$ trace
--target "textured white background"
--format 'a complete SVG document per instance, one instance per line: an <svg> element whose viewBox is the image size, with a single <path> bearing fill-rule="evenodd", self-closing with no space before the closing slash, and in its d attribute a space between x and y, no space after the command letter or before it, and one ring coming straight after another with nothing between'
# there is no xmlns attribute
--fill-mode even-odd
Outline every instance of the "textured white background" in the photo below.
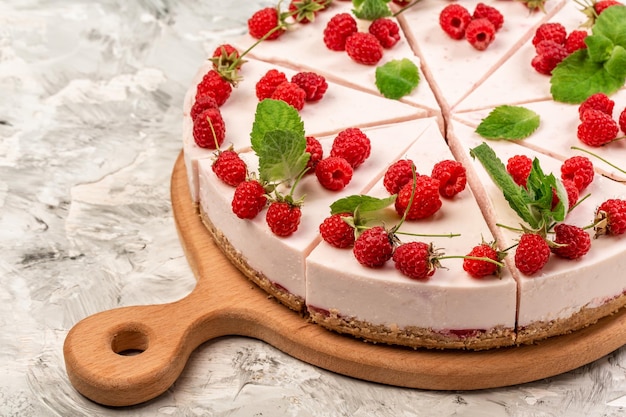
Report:
<svg viewBox="0 0 626 417"><path fill-rule="evenodd" d="M344 377L302 363L261 342L234 336L207 342L194 353L180 379L161 397L140 406L118 409L102 407L80 396L66 379L61 346L69 329L83 317L121 306L166 303L182 298L192 290L194 282L173 226L169 196L169 175L181 147L181 101L196 69L220 40L243 31L247 17L267 2L223 0L99 0L5 0L0 3L0 371L0 415L5 416L427 416L618 416L626 414L626 350L622 349L590 365L564 375L521 386L477 392L434 392L388 387Z"/></svg>

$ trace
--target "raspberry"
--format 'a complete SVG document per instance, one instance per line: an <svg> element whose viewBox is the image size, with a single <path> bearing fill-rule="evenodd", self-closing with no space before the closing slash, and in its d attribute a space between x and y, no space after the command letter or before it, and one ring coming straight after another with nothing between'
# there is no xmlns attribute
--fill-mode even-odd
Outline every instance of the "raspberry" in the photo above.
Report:
<svg viewBox="0 0 626 417"><path fill-rule="evenodd" d="M491 21L486 18L480 18L471 21L466 27L465 36L469 43L477 50L482 51L486 49L492 43L495 38L495 28Z"/></svg>
<svg viewBox="0 0 626 417"><path fill-rule="evenodd" d="M304 90L300 88L296 83L288 82L284 82L277 86L271 97L273 99L280 100L284 101L299 111L304 107L306 94Z"/></svg>
<svg viewBox="0 0 626 417"><path fill-rule="evenodd" d="M274 40L281 36L285 31L283 23L280 22L279 10L274 7L266 7L254 13L247 23L250 35L256 39L260 39L267 35L272 30L279 27L281 27L269 35L265 40Z"/></svg>
<svg viewBox="0 0 626 417"><path fill-rule="evenodd" d="M356 20L348 13L341 13L332 17L325 27L323 34L323 40L328 49L335 51L344 51L347 38L358 30Z"/></svg>
<svg viewBox="0 0 626 417"><path fill-rule="evenodd" d="M247 179L247 165L240 157L238 153L232 150L227 150L219 153L217 158L212 165L212 169L218 178L227 184L235 187Z"/></svg>
<svg viewBox="0 0 626 417"><path fill-rule="evenodd" d="M413 161L406 159L395 161L387 170L384 177L383 184L387 191L391 194L397 194L403 186L411 181L413 177L413 171L415 168Z"/></svg>
<svg viewBox="0 0 626 417"><path fill-rule="evenodd" d="M582 123L578 126L577 135L580 141L587 145L596 147L604 145L610 142L616 138L619 132L619 128L616 121L612 119L612 117L601 111L593 109L585 111Z"/></svg>
<svg viewBox="0 0 626 417"><path fill-rule="evenodd" d="M624 134L625 132L626 134L626 107L620 114L618 121L620 128Z"/></svg>
<svg viewBox="0 0 626 417"><path fill-rule="evenodd" d="M481 2L477 4L473 13L472 18L474 19L485 18L489 20L493 25L497 32L502 27L504 22L504 18L500 11L493 7L485 4Z"/></svg>
<svg viewBox="0 0 626 417"><path fill-rule="evenodd" d="M377 38L383 48L392 48L400 39L400 31L396 22L388 18L378 18L373 21L369 27L368 31Z"/></svg>
<svg viewBox="0 0 626 417"><path fill-rule="evenodd" d="M317 178L321 185L325 188L332 191L338 191L344 188L351 180L353 174L353 170L351 166L344 158L331 156L320 161L317 165L315 172Z"/></svg>
<svg viewBox="0 0 626 417"><path fill-rule="evenodd" d="M410 242L402 244L395 249L393 256L395 267L398 270L404 275L412 279L421 280L427 279L433 275L439 265L432 245L421 242Z"/></svg>
<svg viewBox="0 0 626 417"><path fill-rule="evenodd" d="M225 124L221 115L219 108L208 108L201 113L194 119L193 126L193 136L196 144L201 148L216 149L222 144L225 138Z"/></svg>
<svg viewBox="0 0 626 417"><path fill-rule="evenodd" d="M454 3L448 5L440 12L439 19L439 25L447 35L454 39L458 40L462 39L465 35L466 28L473 18L467 9L459 4Z"/></svg>
<svg viewBox="0 0 626 417"><path fill-rule="evenodd" d="M355 62L366 65L374 65L379 62L383 55L383 48L377 38L373 35L369 33L355 32L346 39L345 48L348 55Z"/></svg>
<svg viewBox="0 0 626 417"><path fill-rule="evenodd" d="M241 183L236 187L231 204L233 212L241 219L252 219L257 216L267 203L267 198L263 186L256 180L248 180Z"/></svg>
<svg viewBox="0 0 626 417"><path fill-rule="evenodd" d="M539 10L545 12L544 5L547 0L518 0L521 2L532 12Z"/></svg>
<svg viewBox="0 0 626 417"><path fill-rule="evenodd" d="M307 163L307 168L309 168L306 174L310 174L314 173L318 163L323 157L323 149L320 142L316 138L312 136L306 136L306 147L305 152L308 152L310 155L309 161Z"/></svg>
<svg viewBox="0 0 626 417"><path fill-rule="evenodd" d="M228 68L232 65L239 60L239 53L237 49L233 46L229 44L224 44L217 47L213 52L211 61L213 62L215 69ZM236 68L240 68L243 63L244 62L240 61L236 66Z"/></svg>
<svg viewBox="0 0 626 417"><path fill-rule="evenodd" d="M581 121L584 120L584 115L588 109L593 109L598 110L603 112L612 117L615 102L611 99L604 93L595 93L590 96L578 106L579 117Z"/></svg>
<svg viewBox="0 0 626 417"><path fill-rule="evenodd" d="M319 101L324 95L327 90L328 85L324 77L312 72L299 72L292 77L291 82L296 84L306 92L305 100L310 102Z"/></svg>
<svg viewBox="0 0 626 417"><path fill-rule="evenodd" d="M391 0L394 1L392 2L401 6L405 6L412 2L414 0Z"/></svg>
<svg viewBox="0 0 626 417"><path fill-rule="evenodd" d="M526 187L528 178L530 174L532 167L532 160L528 156L522 155L516 155L508 159L506 167L507 172L510 174L516 184L523 187Z"/></svg>
<svg viewBox="0 0 626 417"><path fill-rule="evenodd" d="M431 177L439 181L439 191L442 197L451 198L465 189L467 180L465 167L459 162L452 160L444 160L435 164L432 171Z"/></svg>
<svg viewBox="0 0 626 417"><path fill-rule="evenodd" d="M387 231L382 226L376 226L364 231L355 241L353 249L353 253L358 262L362 265L372 268L378 268L383 266L393 255L393 247L391 239Z"/></svg>
<svg viewBox="0 0 626 417"><path fill-rule="evenodd" d="M564 187L567 194L568 204L568 210L572 208L575 205L579 198L579 191L576 185L573 181L569 180L563 180L562 182ZM556 189L552 188L553 196L551 208L553 209L557 206L560 201L557 194Z"/></svg>
<svg viewBox="0 0 626 417"><path fill-rule="evenodd" d="M590 159L584 156L574 156L565 160L561 166L561 179L564 181L570 181L574 183L579 192L581 192L594 180L594 169L593 164Z"/></svg>
<svg viewBox="0 0 626 417"><path fill-rule="evenodd" d="M603 202L598 208L596 212L594 229L596 233L595 236L597 237L601 235L620 235L626 233L626 200L616 199L610 199Z"/></svg>
<svg viewBox="0 0 626 417"><path fill-rule="evenodd" d="M597 14L599 15L607 8L611 6L618 5L622 5L622 3L618 1L614 0L599 0L601 1L597 1L594 5L594 8Z"/></svg>
<svg viewBox="0 0 626 417"><path fill-rule="evenodd" d="M471 276L475 278L480 278L491 275L497 275L499 272L499 267L497 264L483 260L465 258L463 261L463 269ZM500 256L492 244L483 243L476 246L467 254L468 257L477 258L487 258L496 261L500 261Z"/></svg>
<svg viewBox="0 0 626 417"><path fill-rule="evenodd" d="M292 235L297 229L300 223L301 215L302 215L300 207L297 205L282 201L282 202L275 201L270 204L266 213L266 222L274 234L281 237L286 237Z"/></svg>
<svg viewBox="0 0 626 417"><path fill-rule="evenodd" d="M568 259L578 259L585 255L590 250L591 244L591 239L588 233L579 227L562 223L555 226L555 234L554 243L559 245L551 249L557 256Z"/></svg>
<svg viewBox="0 0 626 417"><path fill-rule="evenodd" d="M570 54L578 50L588 48L584 41L584 39L588 36L588 32L584 30L573 30L567 37L564 43L565 48L569 55Z"/></svg>
<svg viewBox="0 0 626 417"><path fill-rule="evenodd" d="M370 138L358 128L347 128L339 133L334 139L330 153L330 157L340 157L345 159L351 166L354 170L358 167L370 156L371 150Z"/></svg>
<svg viewBox="0 0 626 417"><path fill-rule="evenodd" d="M278 86L284 82L287 82L288 80L285 74L277 69L271 69L266 72L256 84L255 88L257 98L261 101L267 98L270 98Z"/></svg>
<svg viewBox="0 0 626 417"><path fill-rule="evenodd" d="M428 176L424 175L417 175L415 183L415 192L412 204L406 215L406 220L413 220L422 219L431 216L439 210L442 204L439 192L439 181ZM395 208L397 213L401 216L403 216L408 207L413 189L413 181L409 181L399 192L395 202Z"/></svg>
<svg viewBox="0 0 626 417"><path fill-rule="evenodd" d="M537 53L531 62L532 67L541 74L550 75L556 66L569 55L564 45L550 40L544 40L539 42L536 47Z"/></svg>
<svg viewBox="0 0 626 417"><path fill-rule="evenodd" d="M549 40L561 45L566 41L567 33L565 27L560 23L544 23L538 27L532 40L532 44L536 47L541 41Z"/></svg>
<svg viewBox="0 0 626 417"><path fill-rule="evenodd" d="M197 86L196 95L196 99L202 96L209 95L214 98L218 106L223 105L230 96L232 89L232 85L227 81L215 70L209 70L203 77L203 78Z"/></svg>
<svg viewBox="0 0 626 417"><path fill-rule="evenodd" d="M345 221L344 218L352 216L352 213L339 213L326 218L320 225L319 228L320 233L323 239L332 246L338 248L345 248L353 246L355 239L355 229Z"/></svg>
<svg viewBox="0 0 626 417"><path fill-rule="evenodd" d="M532 275L540 271L548 261L550 256L551 251L548 244L542 236L534 233L524 233L519 240L519 243L516 249L514 259L516 267L525 275Z"/></svg>
<svg viewBox="0 0 626 417"><path fill-rule="evenodd" d="M302 24L306 24L314 21L315 17L319 11L326 9L325 0L292 0L289 5L288 9L292 14L294 19L298 22Z"/></svg>
<svg viewBox="0 0 626 417"><path fill-rule="evenodd" d="M190 111L190 117L194 120L201 113L205 110L209 108L218 108L217 102L215 100L212 95L203 95L196 98L192 107Z"/></svg>

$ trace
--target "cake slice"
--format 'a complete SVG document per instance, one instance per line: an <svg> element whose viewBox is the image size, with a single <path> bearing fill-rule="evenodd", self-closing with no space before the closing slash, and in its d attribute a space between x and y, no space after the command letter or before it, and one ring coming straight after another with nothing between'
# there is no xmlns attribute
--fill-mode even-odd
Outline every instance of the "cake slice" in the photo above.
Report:
<svg viewBox="0 0 626 417"><path fill-rule="evenodd" d="M399 18L406 35L414 50L421 60L424 69L424 73L440 103L444 115L452 109L475 89L484 82L523 45L533 34L536 27L555 13L565 4L566 0L557 0L546 2L545 7L546 13L529 11L522 2L489 0L481 2L495 8L503 15L504 23L501 29L496 32L494 41L483 51L476 50L466 39L456 40L448 36L439 25L439 14L451 2L444 0L433 0L421 2L401 14ZM472 14L479 1L472 0L456 3L463 6ZM501 94L512 88L510 83L504 89L496 90L495 99L507 100L509 95Z"/></svg>
<svg viewBox="0 0 626 417"><path fill-rule="evenodd" d="M516 268L514 260L515 247L522 233L508 228L520 228L520 224L524 223L504 198L502 191L496 186L480 162L469 158L469 150L481 144L483 140L469 126L453 121L450 136L450 140L455 153L466 160L471 168L471 182L482 184L477 195L484 213L491 225L499 225L494 231L502 247L513 248L505 259L518 283L517 343L533 342L543 338L570 332L593 323L599 319L616 311L626 303L626 282L619 278L626 267L626 236L602 236L592 240L591 248L585 256L575 260L564 259L552 254L546 266L536 274L526 275ZM590 195L567 215L563 223L585 228L593 224L596 210L603 201L615 198L626 199L626 186L596 174L591 184L582 193ZM525 155L532 159L538 158L544 172L560 177L562 161L508 141L493 141L488 143L505 165L513 155ZM594 234L593 229L587 229L590 234ZM548 234L550 239L554 239L554 234ZM550 138L537 134L546 140Z"/></svg>
<svg viewBox="0 0 626 417"><path fill-rule="evenodd" d="M400 344L414 347L482 349L514 344L515 337L516 283L505 268L499 277L494 275L479 279L473 278L463 270L463 259L441 259L442 267L428 280L413 280L396 270L392 261L388 261L383 267L374 269L359 264L350 249L338 249L322 241L307 259L306 303L312 319L327 328L375 342ZM403 242L423 241L443 250L446 255L467 255L474 245L493 240L471 190L467 188L453 198L444 200L440 210L428 219L404 222L400 228L403 232L423 234L461 234L457 237L421 237L397 235ZM432 123L402 157L413 160L419 173L429 175L435 163L453 157L436 125ZM398 223L399 216L392 207L379 214L381 220L389 228ZM367 195L383 198L389 195L381 179Z"/></svg>
<svg viewBox="0 0 626 417"><path fill-rule="evenodd" d="M419 67L420 62L411 49L406 38L400 32L400 40L391 48L385 49L381 60L375 65L364 65L353 61L345 51L330 50L324 43L324 30L331 19L338 14L345 13L351 14L353 7L352 2L342 1L333 1L327 10L318 13L314 21L306 24L296 24L286 33L276 40L261 43L250 52L250 56L265 61L303 70L312 71L324 76L329 80L349 87L376 95L381 95L376 86L376 66L382 65L393 60L409 59ZM418 86L411 94L402 97L401 101L411 104L427 111L431 116L440 114L438 102L428 86L426 80L422 78ZM244 50L257 41L249 35L245 35L233 43L239 48ZM367 32L370 21L356 19L359 32Z"/></svg>
<svg viewBox="0 0 626 417"><path fill-rule="evenodd" d="M434 122L430 119L419 120L363 129L371 142L371 155L364 163L355 169L351 182L342 191L328 191L320 185L315 175L306 175L297 186L294 198L304 197L301 221L297 231L289 237L281 238L273 234L266 223L265 210L252 220L243 220L236 217L231 210L231 203L235 189L220 181L212 171L210 158L198 160L199 180L199 209L205 223L237 266L262 287L291 308L301 311L305 297L305 258L319 241L319 226L327 214L330 203L343 196L367 192L381 175L387 161L398 159L420 134ZM253 152L242 153L250 172L256 172L259 160ZM335 135L320 139L325 155L329 154Z"/></svg>

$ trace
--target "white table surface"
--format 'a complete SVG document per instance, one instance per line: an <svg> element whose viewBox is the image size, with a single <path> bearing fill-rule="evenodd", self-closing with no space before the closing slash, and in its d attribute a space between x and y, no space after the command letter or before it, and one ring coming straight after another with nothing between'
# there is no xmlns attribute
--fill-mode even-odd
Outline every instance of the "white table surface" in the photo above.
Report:
<svg viewBox="0 0 626 417"><path fill-rule="evenodd" d="M166 303L180 299L192 290L195 280L187 264L174 227L169 196L169 176L181 146L181 108L183 95L198 67L220 40L244 30L246 18L268 1L193 0L5 0L0 3L0 326L0 416L271 416L620 416L626 414L626 349L619 350L587 366L559 376L519 386L475 392L437 392L390 387L344 377L293 359L261 341L230 336L203 344L194 353L180 378L165 394L145 404L119 409L102 407L81 396L67 380L61 347L70 328L83 317L122 306Z"/></svg>

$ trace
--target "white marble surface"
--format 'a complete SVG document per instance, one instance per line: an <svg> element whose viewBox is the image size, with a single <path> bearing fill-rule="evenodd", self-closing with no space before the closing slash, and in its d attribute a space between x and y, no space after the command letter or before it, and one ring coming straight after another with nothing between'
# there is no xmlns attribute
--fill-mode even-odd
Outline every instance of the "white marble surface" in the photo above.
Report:
<svg viewBox="0 0 626 417"><path fill-rule="evenodd" d="M243 31L246 18L266 1L203 0L99 0L5 0L0 3L0 249L0 416L285 416L618 416L626 414L626 348L570 373L520 386L476 392L436 392L397 388L351 379L302 363L261 342L235 336L205 343L195 352L179 380L165 394L143 405L118 409L102 407L82 397L67 380L61 347L70 328L83 317L121 306L165 303L180 299L191 291L195 282L176 236L169 198L169 175L180 149L181 102L195 70L220 38Z"/></svg>

